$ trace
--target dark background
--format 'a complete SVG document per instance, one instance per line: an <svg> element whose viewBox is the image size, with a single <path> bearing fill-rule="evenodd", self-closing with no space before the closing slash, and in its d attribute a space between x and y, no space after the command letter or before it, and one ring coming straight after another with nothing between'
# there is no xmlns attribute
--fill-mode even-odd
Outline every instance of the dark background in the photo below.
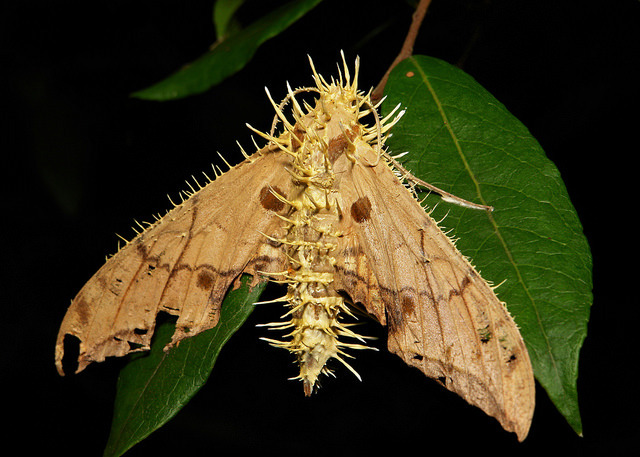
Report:
<svg viewBox="0 0 640 457"><path fill-rule="evenodd" d="M246 121L263 130L269 127L273 113L262 88L266 83L277 100L284 94L287 79L294 87L312 83L305 54L312 55L321 74L332 75L342 48L351 62L357 53L362 59L361 88L375 85L400 48L412 14L406 2L326 1L280 36L263 45L245 69L203 95L164 104L131 99L128 94L156 82L204 52L216 37L211 21L211 1L128 1L100 2L4 1L1 14L3 99L1 140L3 181L2 254L2 381L9 426L4 428L6 446L17 442L26 456L42 449L70 456L99 456L108 437L119 359L92 366L77 376L58 377L52 360L56 333L70 300L117 246L116 232L130 238L133 217L141 221L170 207L166 197L186 188L185 179L219 163L218 150L232 163L238 163L236 140L252 150ZM576 436L539 387L537 408L529 438L521 445L499 425L385 351L359 353L354 363L364 380L360 384L347 370L338 370L338 380L327 379L316 396L305 400L300 384L285 380L296 372L288 354L257 340L265 332L254 324L276 320L281 310L262 305L226 346L206 387L167 425L127 454L135 456L181 454L225 455L232 451L343 455L352 452L443 455L458 451L478 455L508 452L535 455L555 450L566 455L622 455L634 447L638 432L634 309L639 304L634 292L633 262L637 254L633 216L638 202L629 185L636 167L640 4L636 1L433 1L414 51L459 63L528 127L560 170L581 219L594 256L594 301L588 336L581 354L579 388L585 438ZM242 19L251 21L276 2L254 2L242 10ZM373 323L362 332L385 336Z"/></svg>

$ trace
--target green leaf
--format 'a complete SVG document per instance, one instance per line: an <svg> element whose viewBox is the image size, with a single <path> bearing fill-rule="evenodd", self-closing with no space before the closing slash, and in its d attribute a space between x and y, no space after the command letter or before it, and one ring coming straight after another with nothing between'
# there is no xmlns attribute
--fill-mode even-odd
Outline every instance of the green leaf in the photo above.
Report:
<svg viewBox="0 0 640 457"><path fill-rule="evenodd" d="M151 351L134 357L121 371L118 381L112 426L104 456L118 457L171 419L195 394L206 382L222 347L245 321L253 309L253 304L258 298L265 285L259 285L250 290L247 278L243 278L243 286L229 293L223 302L219 324L212 329L182 341L179 345L164 353L163 348L171 339L175 325L169 322L159 326L155 333Z"/></svg>
<svg viewBox="0 0 640 457"><path fill-rule="evenodd" d="M235 23L233 20L234 15L238 8L243 4L245 0L217 0L214 5L213 16L213 20L216 30L217 41L222 41L232 34L232 31L235 31Z"/></svg>
<svg viewBox="0 0 640 457"><path fill-rule="evenodd" d="M223 41L196 60L186 65L175 73L152 86L132 94L133 97L150 100L163 101L181 98L203 92L243 68L252 57L259 46L267 40L278 35L323 0L298 0L286 4L275 10Z"/></svg>
<svg viewBox="0 0 640 457"><path fill-rule="evenodd" d="M452 229L459 249L471 259L487 280L500 285L496 291L518 323L529 351L536 377L558 409L577 433L582 433L576 386L579 352L586 334L592 295L592 263L589 246L558 170L526 128L498 101L466 73L440 60L424 56L413 56L400 63L393 71L386 87L386 110L401 102L407 113L395 128L388 144L393 154L411 151L402 161L416 176L464 199L495 207L492 213L440 202L433 214L436 220L446 216L441 226ZM432 194L426 201L430 207L441 201Z"/></svg>

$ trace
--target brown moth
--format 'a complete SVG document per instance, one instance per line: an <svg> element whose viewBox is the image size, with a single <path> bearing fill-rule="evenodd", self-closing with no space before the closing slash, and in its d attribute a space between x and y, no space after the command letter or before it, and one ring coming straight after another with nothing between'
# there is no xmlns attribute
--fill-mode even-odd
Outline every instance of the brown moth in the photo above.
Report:
<svg viewBox="0 0 640 457"><path fill-rule="evenodd" d="M353 332L340 318L349 311L344 297L363 305L367 312L388 328L388 349L496 419L522 441L528 433L534 409L535 394L534 379L527 349L511 316L491 288L420 205L410 187L403 184L404 169L394 168L395 161L383 150L386 134L403 112L380 119L369 95L357 89L358 60L352 80L345 62L338 81L327 82L312 68L316 87L292 90L279 106L270 99L284 130L279 136L260 133L269 144L197 191L125 245L91 278L74 299L62 323L57 340L55 361L61 375L65 335L79 338L78 373L91 363L149 348L158 312L163 311L177 316L176 329L168 348L218 324L222 299L243 273L252 275L254 284L265 278L287 284L287 294L279 300L287 304L289 321L265 325L290 330L287 341L267 340L296 354L306 396L311 394L320 373L329 373L326 362L333 357L355 372L344 360L344 349L365 347L363 338ZM300 105L295 96L303 92L317 92L316 106ZM294 123L289 122L281 110L290 102ZM366 115L373 115L376 124L367 126L360 122Z"/></svg>

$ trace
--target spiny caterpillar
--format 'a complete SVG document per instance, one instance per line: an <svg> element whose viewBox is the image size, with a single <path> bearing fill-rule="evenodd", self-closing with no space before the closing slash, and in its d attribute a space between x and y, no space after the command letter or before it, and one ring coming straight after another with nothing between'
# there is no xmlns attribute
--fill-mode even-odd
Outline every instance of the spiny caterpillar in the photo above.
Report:
<svg viewBox="0 0 640 457"><path fill-rule="evenodd" d="M306 396L312 393L320 373L329 373L326 362L333 357L346 365L345 349L365 348L363 339L342 322L339 313L348 313L345 297L364 308L369 315L388 328L387 348L408 363L497 419L506 430L515 432L521 441L528 434L535 403L535 386L529 355L515 323L491 287L418 202L412 186L431 186L410 175L383 147L389 130L403 114L397 108L381 120L370 96L357 90L358 62L352 79L343 56L344 74L329 83L312 68L316 87L291 90L279 105L269 97L277 114L270 134L259 133L269 143L237 165L204 186L187 194L188 198L144 230L109 259L76 295L61 325L56 346L56 365L61 375L66 335L79 339L78 372L94 361L149 349L159 311L177 316L175 331L165 351L187 338L218 325L222 300L244 273L252 276L254 285L265 279L287 284L287 295L277 300L288 303L287 322L266 324L270 328L291 330L286 341L268 340L296 354ZM316 106L301 105L295 97L305 92L317 93ZM288 121L282 110L291 102L293 122ZM376 121L368 128L360 120L370 114ZM274 132L277 120L282 122L285 130L277 137ZM438 190L446 201L458 200Z"/></svg>

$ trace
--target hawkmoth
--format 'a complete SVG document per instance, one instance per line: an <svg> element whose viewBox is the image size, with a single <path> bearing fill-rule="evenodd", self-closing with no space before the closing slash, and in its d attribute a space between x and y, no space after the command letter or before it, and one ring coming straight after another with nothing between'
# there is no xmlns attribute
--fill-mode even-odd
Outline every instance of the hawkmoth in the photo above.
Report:
<svg viewBox="0 0 640 457"><path fill-rule="evenodd" d="M305 394L312 394L320 374L330 372L326 362L334 358L356 373L343 357L348 350L366 348L366 341L341 320L352 303L360 303L370 315L388 328L388 349L496 419L506 430L515 432L521 441L528 433L534 409L535 387L529 356L517 326L493 290L416 199L408 172L385 151L384 141L403 112L397 108L381 120L369 94L357 89L359 62L352 77L343 56L343 68L337 80L327 81L311 66L316 87L291 90L279 105L268 95L277 115L270 133L255 131L268 142L239 164L206 185L187 193L187 198L125 245L91 278L74 299L62 323L56 345L56 366L63 375L64 336L71 335L79 338L78 372L93 362L149 348L157 315L161 310L177 317L176 328L168 348L218 324L222 299L243 273L253 276L253 284L265 279L286 284L287 292L280 300L288 306L287 321L265 324L273 328L291 330L286 340L267 340L296 354ZM296 99L307 91L317 96L314 106ZM284 128L280 135L274 133L278 121ZM292 121L283 111L290 104ZM364 123L366 117L373 117L372 126Z"/></svg>

